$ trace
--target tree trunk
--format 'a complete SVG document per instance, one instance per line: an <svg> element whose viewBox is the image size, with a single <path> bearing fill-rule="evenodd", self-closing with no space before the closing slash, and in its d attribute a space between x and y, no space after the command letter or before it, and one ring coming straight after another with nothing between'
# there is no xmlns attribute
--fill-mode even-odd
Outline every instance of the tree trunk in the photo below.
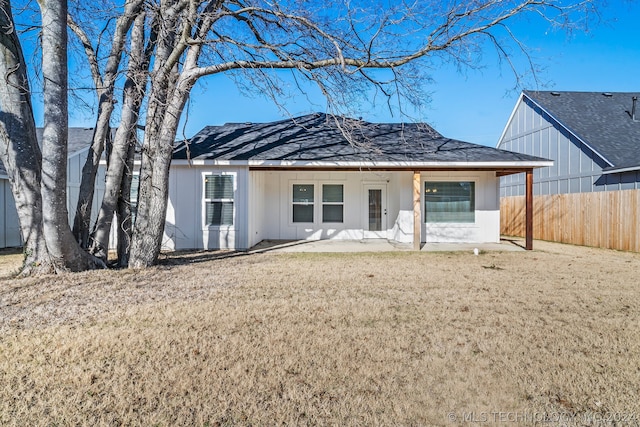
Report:
<svg viewBox="0 0 640 427"><path fill-rule="evenodd" d="M0 156L9 177L17 211L24 245L25 259L20 275L32 275L52 272L52 267L43 235L42 202L40 189L41 173L41 153L37 141L26 66L20 43L16 33L9 0L0 0L0 71L3 81L0 85Z"/></svg>
<svg viewBox="0 0 640 427"><path fill-rule="evenodd" d="M192 86L191 82L180 80L173 92L173 95L166 105L163 123L154 132L147 129L144 140L138 200L138 208L132 244L130 261L129 266L133 268L147 267L156 263L161 249L166 217L168 198L169 172L173 150L173 146L181 114Z"/></svg>
<svg viewBox="0 0 640 427"><path fill-rule="evenodd" d="M67 94L68 87L67 78L67 30L66 26L67 8L67 0L38 0L42 15L42 71L44 83L44 126L42 142L42 176L43 224L44 236L51 260L57 272L66 271L80 271L96 267L99 263L79 246L72 234L68 222L68 211L66 206L68 117Z"/></svg>
<svg viewBox="0 0 640 427"><path fill-rule="evenodd" d="M129 151L127 158L127 164L122 179L120 197L118 201L117 216L117 228L118 232L117 239L117 245L118 267L123 268L128 267L131 246L133 226L133 213L131 207L131 200L130 196L132 187L132 181L134 164L135 146L135 138L130 142Z"/></svg>
<svg viewBox="0 0 640 427"><path fill-rule="evenodd" d="M144 40L144 29L145 17L142 13L136 19L131 37L131 49L128 72L124 90L124 100L121 115L121 122L116 134L109 160L109 165L106 176L106 187L105 192L92 237L91 253L106 261L110 234L114 215L120 201L125 199L129 204L129 193L122 193L124 177L129 176L129 185L124 186L130 190L131 170L126 167L133 164L134 147L136 138L136 129L138 122L140 108L145 94L145 86L149 63L149 56L145 57Z"/></svg>
<svg viewBox="0 0 640 427"><path fill-rule="evenodd" d="M164 19L158 23L158 45L151 80L151 88L143 146L139 185L137 213L132 242L129 267L136 268L148 267L156 263L161 249L165 225L169 188L169 172L177 128L185 103L196 80L184 71L196 66L202 45L188 45L183 37L193 22L184 19L176 28L178 21L174 16L174 20ZM206 24L199 22L193 27L205 34L210 27L210 21ZM178 58L182 57L186 50L186 55L180 71ZM193 21L198 21L196 15L191 15ZM214 7L214 3L210 3L209 7ZM190 13L196 12L190 8Z"/></svg>
<svg viewBox="0 0 640 427"><path fill-rule="evenodd" d="M109 123L113 109L113 103L111 97L112 93L108 94L104 93L99 96L99 102L98 115L90 149L83 167L79 195L73 227L73 234L77 242L84 248L89 247L89 236L91 224L91 210L95 188L95 181L100 161L110 129Z"/></svg>
<svg viewBox="0 0 640 427"><path fill-rule="evenodd" d="M160 252L165 224L168 197L169 169L175 132L171 135L165 131L155 136L155 140L151 141L152 135L145 133L145 141L143 145L143 155L139 181L139 188L137 212L129 263L130 268L141 268L154 265Z"/></svg>

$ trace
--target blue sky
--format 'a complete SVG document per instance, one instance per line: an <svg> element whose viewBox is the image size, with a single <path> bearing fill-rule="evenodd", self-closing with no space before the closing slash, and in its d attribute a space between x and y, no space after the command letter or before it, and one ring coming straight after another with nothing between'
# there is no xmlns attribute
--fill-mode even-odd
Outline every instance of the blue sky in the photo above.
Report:
<svg viewBox="0 0 640 427"><path fill-rule="evenodd" d="M640 20L640 5L638 1L610 1L601 10L601 21L588 30L571 33L552 30L538 21L526 19L519 20L513 27L513 31L528 47L536 62L543 70L538 76L541 84L537 86L530 81L524 85L528 89L571 91L592 91L625 92L640 91L638 75L640 68L640 35L638 24ZM495 146L521 91L514 90L515 80L508 67L499 65L497 58L488 49L481 69L460 72L453 66L442 67L433 74L434 83L426 88L431 94L431 101L421 116L441 133L448 137L491 146ZM286 117L273 103L258 96L248 97L242 95L228 77L219 75L207 78L193 90L191 106L184 116L188 118L177 136L190 137L206 125L218 125L228 122L268 122ZM312 93L311 97L297 96L287 100L285 104L289 113L295 116L326 109L322 96ZM398 121L399 117L394 117L383 107L374 108L363 106L362 119L375 122ZM70 117L70 126L92 126L92 119L83 114Z"/></svg>

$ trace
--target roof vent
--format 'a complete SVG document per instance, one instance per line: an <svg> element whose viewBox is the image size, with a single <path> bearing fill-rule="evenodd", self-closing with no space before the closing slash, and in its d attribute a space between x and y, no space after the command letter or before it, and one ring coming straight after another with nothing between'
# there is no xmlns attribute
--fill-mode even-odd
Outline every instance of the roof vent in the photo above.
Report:
<svg viewBox="0 0 640 427"><path fill-rule="evenodd" d="M560 96L560 92L552 91L551 94L553 96Z"/></svg>
<svg viewBox="0 0 640 427"><path fill-rule="evenodd" d="M636 121L636 106L638 98L637 96L633 96L632 99L632 104L631 117L633 121Z"/></svg>
<svg viewBox="0 0 640 427"><path fill-rule="evenodd" d="M613 94L609 92L606 92L602 93L603 96L608 97L612 97L613 95Z"/></svg>

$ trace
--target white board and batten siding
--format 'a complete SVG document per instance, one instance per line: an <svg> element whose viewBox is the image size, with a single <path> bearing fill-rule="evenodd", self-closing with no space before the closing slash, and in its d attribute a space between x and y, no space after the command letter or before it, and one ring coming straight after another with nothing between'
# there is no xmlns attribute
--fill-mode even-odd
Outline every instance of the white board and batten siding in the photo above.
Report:
<svg viewBox="0 0 640 427"><path fill-rule="evenodd" d="M169 178L169 198L162 246L162 250L199 249L247 249L248 235L248 204L249 178L248 167L196 167L173 165ZM204 183L205 175L227 174L234 176L233 219L233 226L209 226L205 225Z"/></svg>
<svg viewBox="0 0 640 427"><path fill-rule="evenodd" d="M386 226L384 232L379 236L399 241L409 241L412 237L412 193L401 188L410 188L412 175L405 172L347 172L335 171L327 172L273 171L251 171L255 181L260 187L254 191L252 200L257 206L261 206L261 210L251 210L253 226L251 243L255 245L260 239L279 240L361 239L364 237L364 226L367 220L367 188L381 188L386 197L382 204L386 210L385 220ZM322 184L336 184L343 185L343 223L322 223ZM313 185L315 194L313 203L314 219L313 223L293 223L292 193L294 184ZM406 223L407 216L400 215L400 210L411 211L411 224Z"/></svg>
<svg viewBox="0 0 640 427"><path fill-rule="evenodd" d="M413 198L412 187L413 173L409 171L358 172L326 171L250 171L245 167L203 166L199 167L173 166L170 177L169 200L163 245L163 250L190 249L228 249L245 250L264 240L305 240L383 238L406 243L413 242ZM424 192L425 181L475 181L475 220L470 223L450 223L422 224L422 242L499 242L500 217L499 206L499 181L494 172L422 172L420 192ZM230 174L234 176L234 218L232 226L213 227L205 225L204 179L207 174ZM339 223L322 223L322 184L339 184L343 186L343 221ZM307 223L293 223L292 191L294 184L313 185L315 194L313 203L314 221ZM383 193L384 225L382 232L372 233L367 231L369 189L379 190ZM424 215L424 201L421 206Z"/></svg>
<svg viewBox="0 0 640 427"><path fill-rule="evenodd" d="M475 205L474 222L468 223L426 223L422 223L422 240L428 243L479 243L500 242L500 180L496 176L495 172L459 171L451 172L425 172L421 174L421 197L424 197L425 181L467 181L475 183ZM424 201L422 205L424 220Z"/></svg>

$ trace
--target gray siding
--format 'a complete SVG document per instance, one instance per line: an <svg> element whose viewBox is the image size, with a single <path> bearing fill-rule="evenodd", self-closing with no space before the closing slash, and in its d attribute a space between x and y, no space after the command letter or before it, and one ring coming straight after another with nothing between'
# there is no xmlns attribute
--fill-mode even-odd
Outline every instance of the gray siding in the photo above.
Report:
<svg viewBox="0 0 640 427"><path fill-rule="evenodd" d="M0 248L9 247L18 247L22 246L22 239L19 220L9 180L5 177L0 177ZM87 150L83 150L69 157L67 168L67 205L70 225L72 226L79 193L82 167L87 154ZM95 223L105 189L105 168L100 166L96 179L95 193L92 208L92 214L91 225Z"/></svg>
<svg viewBox="0 0 640 427"><path fill-rule="evenodd" d="M640 173L636 172L608 175L602 175L602 169L610 166L588 147L568 132L554 120L527 99L523 97L506 129L504 136L498 145L498 148L555 160L553 167L534 169L534 194L553 194L619 190L640 188ZM517 174L501 177L501 197L524 195L525 189L525 174Z"/></svg>
<svg viewBox="0 0 640 427"><path fill-rule="evenodd" d="M0 178L0 248L13 247L18 247L22 246L22 239L18 216L9 180L5 178Z"/></svg>

